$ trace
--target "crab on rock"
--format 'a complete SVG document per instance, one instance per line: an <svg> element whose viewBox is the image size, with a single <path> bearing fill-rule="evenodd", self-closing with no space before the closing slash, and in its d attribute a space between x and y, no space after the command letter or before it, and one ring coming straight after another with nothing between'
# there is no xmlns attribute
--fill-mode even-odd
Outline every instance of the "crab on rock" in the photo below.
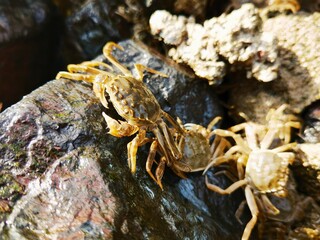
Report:
<svg viewBox="0 0 320 240"><path fill-rule="evenodd" d="M124 50L120 45L109 41L103 48L103 53L107 60L121 72L120 74L114 73L113 68L109 65L103 62L97 61L84 62L80 64L72 64L68 65L68 72L59 72L56 78L65 78L75 80L82 80L93 84L93 90L95 94L100 100L104 107L108 108L108 102L106 98L106 93L108 94L109 100L112 104L117 112L125 121L117 120L112 118L105 113L102 114L108 125L110 134L117 137L130 136L137 133L134 139L127 144L128 156L128 164L133 174L136 170L136 156L138 147L144 145L147 141L152 141L151 149L158 149L163 156L162 158L169 167L174 166L173 168L178 170L179 174L179 161L182 155L177 146L166 122L168 122L175 131L179 133L183 133L183 131L178 123L168 114L162 110L158 102L152 93L143 82L143 70L166 77L166 75L157 71L140 64L134 64L138 74L137 78L124 66L119 63L111 53L114 47ZM151 166L154 161L152 151L147 160L147 166ZM148 131L154 132L155 138L152 139L145 136ZM151 170L147 169L151 177L155 180ZM162 189L161 182L156 180L156 181ZM162 164L158 167L162 168Z"/></svg>
<svg viewBox="0 0 320 240"><path fill-rule="evenodd" d="M212 132L217 135L223 137L231 137L235 143L223 156L217 158L209 164L205 171L212 166L217 166L230 160L236 161L239 180L235 182L226 189L222 189L214 184L209 183L206 176L206 185L211 190L223 194L229 194L241 187L244 187L246 200L252 215L251 219L246 226L242 238L243 240L248 239L258 219L259 209L256 201L262 204L270 214L276 215L280 212L269 200L267 194L271 194L284 198L287 194L286 184L288 179L289 170L288 165L292 163L295 157L294 152L287 152L287 150L291 150L297 143L286 143L283 141L273 149L273 144L279 140L279 131L284 129L289 130L285 127L281 128L277 126L276 130L271 127L250 122L246 122L232 127L228 130L217 129ZM244 136L236 133L243 130ZM290 142L290 139L285 140ZM236 214L237 218L240 217Z"/></svg>

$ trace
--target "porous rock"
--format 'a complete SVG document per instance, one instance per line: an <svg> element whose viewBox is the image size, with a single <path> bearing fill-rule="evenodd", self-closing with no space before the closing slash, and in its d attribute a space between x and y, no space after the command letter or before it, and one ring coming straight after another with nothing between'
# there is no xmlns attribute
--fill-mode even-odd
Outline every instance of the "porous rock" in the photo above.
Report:
<svg viewBox="0 0 320 240"><path fill-rule="evenodd" d="M313 102L319 99L319 85L320 83L319 70L320 63L319 46L320 32L318 27L320 23L320 14L317 12L311 13L298 12L297 14L283 15L279 15L276 17L264 20L262 30L265 32L271 32L278 40L279 49L278 59L280 63L279 72L279 78L269 83L261 84L252 80L243 77L233 82L234 88L230 89L228 101L230 105L233 105L238 112L243 112L248 115L250 119L261 122L263 122L265 117L265 113L271 107L277 107L286 102L291 109L298 113ZM236 78L240 76L233 76Z"/></svg>
<svg viewBox="0 0 320 240"><path fill-rule="evenodd" d="M259 15L258 9L251 4L243 4L240 9L232 11L230 14L223 14L205 21L203 25L196 23L193 17L175 16L163 10L156 11L150 18L150 23L151 33L159 37L167 44L173 45L168 54L177 62L189 65L194 71L197 76L208 79L210 84L219 84L226 73L227 64L231 64L232 69L242 68L246 68L248 76L252 76L259 81L269 82L277 78L277 73L279 65L277 57L277 47L276 40L272 34L266 33L261 34L260 30L262 22Z"/></svg>
<svg viewBox="0 0 320 240"><path fill-rule="evenodd" d="M148 146L139 148L136 174L132 175L127 165L126 144L133 138L116 138L107 134L107 127L101 114L103 110L112 116L112 112L104 109L95 96L91 85L71 80L62 79L49 82L0 114L1 131L0 142L0 220L0 235L5 238L14 239L58 239L212 239L238 239L244 228L235 220L234 213L244 195L220 196L206 189L201 173L189 174L187 179L181 179L167 169L163 179L164 191L161 190L145 171L145 162L148 152ZM165 109L174 111L185 121L197 121L201 124L205 124L221 112L212 91L200 82L196 83L167 65L131 41L121 42L126 52L116 51L117 58L131 67L137 61L169 75L167 79L147 74L146 79L147 83ZM216 177L210 171L208 176L211 183L220 179L222 185L230 184L223 176ZM187 106L181 106L180 99L194 103ZM201 116L194 116L191 112L201 112Z"/></svg>

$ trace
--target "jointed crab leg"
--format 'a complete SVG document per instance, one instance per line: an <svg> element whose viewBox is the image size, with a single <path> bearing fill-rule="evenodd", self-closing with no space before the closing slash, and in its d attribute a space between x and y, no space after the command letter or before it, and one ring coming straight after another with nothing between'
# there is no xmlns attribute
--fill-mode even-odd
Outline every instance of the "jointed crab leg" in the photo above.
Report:
<svg viewBox="0 0 320 240"><path fill-rule="evenodd" d="M115 58L111 53L113 49L113 47L117 48L123 51L124 51L123 47L113 42L109 42L104 46L103 51L103 53L106 58L115 66L126 76L132 76L131 72L125 67L121 64Z"/></svg>
<svg viewBox="0 0 320 240"><path fill-rule="evenodd" d="M162 188L161 182L158 182L156 178L154 176L151 170L152 170L152 166L155 160L155 158L157 151L158 147L158 143L155 139L151 144L149 154L146 163L146 170L147 172L154 181Z"/></svg>
<svg viewBox="0 0 320 240"><path fill-rule="evenodd" d="M142 81L143 79L143 71L147 71L151 73L156 74L163 77L169 77L165 74L160 72L153 69L147 67L141 64L136 64L134 65L137 71L138 75L138 80Z"/></svg>
<svg viewBox="0 0 320 240"><path fill-rule="evenodd" d="M161 180L163 176L166 164L166 160L165 157L161 157L160 160L160 161L156 170L156 176L157 182L161 189L163 189L163 187L161 181Z"/></svg>
<svg viewBox="0 0 320 240"><path fill-rule="evenodd" d="M109 70L113 70L113 69L110 65L100 61L84 61L86 62L82 62L81 65L84 65L90 67L103 67L109 69Z"/></svg>
<svg viewBox="0 0 320 240"><path fill-rule="evenodd" d="M176 160L181 159L182 156L175 143L170 132L169 133L168 127L164 121L163 121L159 123L161 129L165 137L165 142L166 148L163 149L169 148L172 156L176 159Z"/></svg>
<svg viewBox="0 0 320 240"><path fill-rule="evenodd" d="M214 184L210 184L208 181L207 175L205 179L207 187L211 190L217 192L221 194L229 194L233 192L240 187L247 185L245 188L245 194L246 198L252 217L251 219L246 226L241 240L245 240L249 239L251 233L257 221L258 213L259 213L257 205L255 201L255 198L251 190L247 180L246 179L240 180L236 182L231 185L226 189L222 189Z"/></svg>
<svg viewBox="0 0 320 240"><path fill-rule="evenodd" d="M231 137L235 140L236 144L240 146L243 151L248 154L249 154L251 150L250 149L241 137L240 135L236 134L233 132L226 130L218 129L213 130L214 134L225 137Z"/></svg>
<svg viewBox="0 0 320 240"><path fill-rule="evenodd" d="M295 142L287 144L286 144L279 147L273 149L274 151L278 153L283 152L290 149L295 148L293 147L297 146L297 143Z"/></svg>
<svg viewBox="0 0 320 240"><path fill-rule="evenodd" d="M257 205L255 201L255 198L249 185L247 185L245 189L245 195L247 202L249 208L252 216L251 220L248 222L245 228L244 232L242 236L242 240L248 240L254 227L257 221L258 216L259 212Z"/></svg>
<svg viewBox="0 0 320 240"><path fill-rule="evenodd" d="M236 182L231 185L226 189L222 189L219 187L213 184L210 184L208 181L208 179L206 175L205 180L206 186L211 190L217 192L221 194L229 194L233 192L240 187L247 184L249 182L246 179L240 180Z"/></svg>
<svg viewBox="0 0 320 240"><path fill-rule="evenodd" d="M184 133L184 131L181 127L178 122L173 119L169 114L163 111L162 110L162 114L168 122L172 125L175 130L182 134Z"/></svg>
<svg viewBox="0 0 320 240"><path fill-rule="evenodd" d="M132 173L135 173L136 169L136 156L138 147L145 143L146 130L141 128L140 129L138 133L132 141L128 143L127 147L128 155L128 163Z"/></svg>
<svg viewBox="0 0 320 240"><path fill-rule="evenodd" d="M95 77L91 75L87 75L79 73L75 73L65 72L62 71L57 74L56 79L65 78L79 81L83 81L91 83L93 82Z"/></svg>
<svg viewBox="0 0 320 240"><path fill-rule="evenodd" d="M123 51L125 50L119 45L113 42L108 42L103 49L104 56L114 65L125 75L127 76L131 76L132 75L130 71L116 60L112 55L111 53L113 49L113 47L115 47ZM150 68L147 67L141 64L136 64L134 65L138 73L138 80L141 80L142 82L143 76L143 71L147 71L151 73L157 74L163 77L168 77L167 75Z"/></svg>

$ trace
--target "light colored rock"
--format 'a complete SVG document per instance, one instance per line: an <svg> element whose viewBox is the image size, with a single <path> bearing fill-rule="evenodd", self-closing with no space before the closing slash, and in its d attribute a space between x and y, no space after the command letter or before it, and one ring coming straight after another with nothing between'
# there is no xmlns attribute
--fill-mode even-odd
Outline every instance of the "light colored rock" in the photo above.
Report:
<svg viewBox="0 0 320 240"><path fill-rule="evenodd" d="M208 79L210 84L219 84L226 73L226 65L231 64L232 69L242 68L246 68L248 76L252 76L260 81L267 82L271 81L277 78L277 73L279 65L277 57L277 43L272 34L265 33L261 34L260 29L262 22L260 18L258 10L251 4L245 4L239 9L234 11L229 14L223 14L219 17L210 19L204 22L203 25L195 23L192 17L188 18L181 16L175 16L163 10L155 12L150 19L150 26L152 34L159 36L167 44L176 46L169 51L168 55L178 62L187 64L192 68L197 76Z"/></svg>

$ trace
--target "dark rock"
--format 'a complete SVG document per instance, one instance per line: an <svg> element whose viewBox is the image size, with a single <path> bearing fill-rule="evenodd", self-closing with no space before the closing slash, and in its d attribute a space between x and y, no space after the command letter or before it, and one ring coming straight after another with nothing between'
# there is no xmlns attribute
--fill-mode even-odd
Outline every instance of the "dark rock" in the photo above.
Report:
<svg viewBox="0 0 320 240"><path fill-rule="evenodd" d="M244 196L240 191L230 196L220 196L205 188L204 177L199 173L188 174L188 179L181 179L167 169L163 180L164 190L163 192L145 171L145 162L148 152L148 146L139 148L136 174L132 175L127 165L126 145L131 138L116 138L107 134L107 127L101 114L102 111L112 114L103 108L94 94L90 85L76 81L60 79L52 81L37 89L18 103L0 113L0 127L2 133L0 137L0 235L5 239L37 239L41 238L80 239L239 239L244 227L235 220L234 213ZM121 42L125 52L116 51L117 58L131 69L134 63L144 64L169 75L167 79L146 73L145 80L161 103L162 107L175 116L175 112L186 122L206 124L215 116L221 115L222 111L213 92L204 84L186 77L161 61L131 41ZM222 176L216 176L208 172L209 181L224 186L231 184Z"/></svg>
<svg viewBox="0 0 320 240"><path fill-rule="evenodd" d="M117 9L121 1L117 0L108 1L94 0L90 1L66 1L57 1L59 8L64 14L64 29L65 27L63 46L63 54L67 63L74 62L78 62L94 58L100 53L103 46L107 41L117 41L131 35L130 27L122 17L117 13Z"/></svg>
<svg viewBox="0 0 320 240"><path fill-rule="evenodd" d="M57 59L58 35L56 30L57 16L54 6L50 0L40 0L32 1L24 0L14 1L6 0L1 2L0 7L0 20L1 24L0 39L0 56L1 60L0 71L1 78L0 95L0 101L7 107L21 99L21 97L37 87L45 83L46 80L54 77L53 73L57 71Z"/></svg>
<svg viewBox="0 0 320 240"><path fill-rule="evenodd" d="M304 125L302 131L302 137L305 142L312 143L316 143L320 142L320 101L317 101L305 108L303 112L302 113L302 117L304 121Z"/></svg>
<svg viewBox="0 0 320 240"><path fill-rule="evenodd" d="M148 20L150 16L156 9L169 8L174 4L170 0L163 1L152 1L132 0L128 1L120 0L111 0L107 1L101 0L76 1L72 0L56 0L55 2L60 10L64 18L64 25L65 31L64 33L63 54L67 63L74 63L94 58L99 55L104 44L109 41L119 41L133 36L139 39L146 39L149 31L148 24Z"/></svg>
<svg viewBox="0 0 320 240"><path fill-rule="evenodd" d="M301 131L301 141L302 143L298 145L297 157L300 161L296 161L292 168L298 183L298 188L301 192L313 197L320 204L320 164L319 151L320 143L319 145L320 137L320 102L316 101L305 109L304 110L301 115L304 123L303 127Z"/></svg>

